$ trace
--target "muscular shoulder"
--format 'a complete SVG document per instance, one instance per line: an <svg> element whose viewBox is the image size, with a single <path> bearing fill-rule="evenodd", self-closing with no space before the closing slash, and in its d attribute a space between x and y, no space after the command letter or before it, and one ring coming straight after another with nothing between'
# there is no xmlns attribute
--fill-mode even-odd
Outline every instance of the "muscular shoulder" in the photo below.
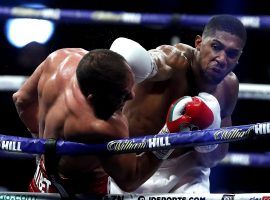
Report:
<svg viewBox="0 0 270 200"><path fill-rule="evenodd" d="M163 51L167 54L170 55L174 55L176 53L183 52L187 57L191 57L193 53L194 49L194 48L189 45L181 43L179 43L175 45L162 45L156 48L161 50Z"/></svg>
<svg viewBox="0 0 270 200"><path fill-rule="evenodd" d="M224 107L223 111L225 116L227 116L231 115L236 105L238 98L239 86L239 82L237 77L232 71L231 73L227 75L222 83L222 95L224 99Z"/></svg>
<svg viewBox="0 0 270 200"><path fill-rule="evenodd" d="M175 45L176 48L185 53L185 55L188 59L192 59L192 58L194 54L194 48L191 46L186 44L180 43L179 43Z"/></svg>
<svg viewBox="0 0 270 200"><path fill-rule="evenodd" d="M227 87L224 89L230 89L229 91L236 93L238 93L239 87L239 81L236 75L232 72L228 74L225 78L223 82L224 82L224 87Z"/></svg>
<svg viewBox="0 0 270 200"><path fill-rule="evenodd" d="M53 52L48 56L44 62L45 66L46 64L45 71L46 72L50 74L53 73L57 70L65 70L66 68L66 66L72 67L77 66L78 63L81 59L88 51L78 48L62 48L64 49L60 49Z"/></svg>
<svg viewBox="0 0 270 200"><path fill-rule="evenodd" d="M71 56L74 56L81 57L87 53L88 51L85 50L81 48L61 48L63 49L59 49L53 52L49 55L47 59L54 61L54 60L61 59Z"/></svg>
<svg viewBox="0 0 270 200"><path fill-rule="evenodd" d="M150 53L156 54L160 54L159 57L163 57L164 60L167 65L174 69L185 69L185 67L189 65L193 55L192 52L192 47L188 46L189 45L181 44L181 43L174 46L170 45L162 45L151 51L153 52Z"/></svg>

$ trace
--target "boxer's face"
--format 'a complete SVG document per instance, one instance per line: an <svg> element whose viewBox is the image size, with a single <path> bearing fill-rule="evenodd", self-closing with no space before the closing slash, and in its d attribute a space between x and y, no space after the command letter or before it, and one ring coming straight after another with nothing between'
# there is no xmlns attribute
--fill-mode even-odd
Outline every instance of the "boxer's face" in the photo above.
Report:
<svg viewBox="0 0 270 200"><path fill-rule="evenodd" d="M237 36L227 32L223 31L217 31L213 36L209 36L202 38L197 38L196 45L196 49L198 49L200 53L199 60L199 64L201 73L205 80L210 83L217 84L221 82L227 74L231 72L235 67L239 59L242 52L243 47L241 38Z"/></svg>

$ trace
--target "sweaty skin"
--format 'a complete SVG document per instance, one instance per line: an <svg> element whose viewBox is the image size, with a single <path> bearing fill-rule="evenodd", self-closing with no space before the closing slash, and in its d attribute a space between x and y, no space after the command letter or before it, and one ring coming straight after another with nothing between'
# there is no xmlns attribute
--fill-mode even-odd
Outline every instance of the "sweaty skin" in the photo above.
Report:
<svg viewBox="0 0 270 200"><path fill-rule="evenodd" d="M59 49L48 56L38 67L18 92L13 95L13 99L20 117L34 137L43 138L60 138L65 140L88 143L103 143L115 139L125 138L129 137L128 125L126 117L122 112L122 107L125 102L121 102L120 107L108 120L103 120L96 117L93 108L89 102L91 95L85 98L79 88L76 76L76 69L79 62L88 51L77 48ZM158 167L161 162L150 152L138 157L135 153L109 156L62 156L59 163L59 173L60 177L71 180L76 179L76 188L81 188L85 185L107 175L108 174L113 177L124 190L133 190L150 177ZM131 92L131 99L134 95L132 89L134 82L133 74L129 70L129 81L126 85L126 90ZM83 193L88 191L79 191Z"/></svg>
<svg viewBox="0 0 270 200"><path fill-rule="evenodd" d="M202 37L197 36L195 42L195 48L184 44L179 43L174 46L168 45L162 45L155 49L149 51L154 59L158 67L158 74L154 77L136 85L135 90L135 98L127 102L124 108L124 112L128 119L130 134L132 136L139 136L153 134L157 133L163 126L165 122L167 111L170 105L173 101L186 95L193 96L202 91L207 92L215 96L218 100L221 108L222 126L231 126L231 115L235 106L238 97L239 83L237 78L232 71L235 67L240 56L242 48L241 39L234 35L223 31L217 31L215 36L205 38L202 43ZM219 146L216 150L210 153L197 155L203 166L211 167L218 161L225 156L228 148L227 143ZM181 155L190 149L182 148L177 150L177 155Z"/></svg>

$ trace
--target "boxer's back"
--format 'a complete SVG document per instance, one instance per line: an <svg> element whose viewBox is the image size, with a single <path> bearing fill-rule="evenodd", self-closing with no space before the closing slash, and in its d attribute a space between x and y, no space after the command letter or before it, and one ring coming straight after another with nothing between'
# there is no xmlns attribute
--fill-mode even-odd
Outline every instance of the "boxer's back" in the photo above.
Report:
<svg viewBox="0 0 270 200"><path fill-rule="evenodd" d="M76 85L76 68L83 55L88 52L81 49L61 49L51 54L43 63L43 71L38 85L39 105L39 121L40 125L39 136L46 138L52 137L61 138L65 138L66 132L70 132L71 126L67 129L65 126L67 120L69 119L70 115L76 115L76 111L75 107L77 107L78 112L81 111L81 106L87 106L85 101L80 103L83 105L76 105L76 100L80 99L82 102L84 99L83 95L79 91L78 85ZM77 92L73 91L77 90Z"/></svg>
<svg viewBox="0 0 270 200"><path fill-rule="evenodd" d="M76 78L76 69L79 62L83 56L87 51L80 49L61 49L50 55L44 63L44 69L40 79L38 87L39 93L39 122L40 124L39 137L44 138L59 138L67 140L73 140L77 141L80 140L80 132L88 131L88 134L91 134L91 125L98 121L95 116L92 109L87 102L86 98L84 97L79 88ZM72 176L83 176L80 174L92 173L92 170L99 167L99 162L95 156L79 156L75 157L63 156L60 162L60 171L64 176L68 176L72 174Z"/></svg>

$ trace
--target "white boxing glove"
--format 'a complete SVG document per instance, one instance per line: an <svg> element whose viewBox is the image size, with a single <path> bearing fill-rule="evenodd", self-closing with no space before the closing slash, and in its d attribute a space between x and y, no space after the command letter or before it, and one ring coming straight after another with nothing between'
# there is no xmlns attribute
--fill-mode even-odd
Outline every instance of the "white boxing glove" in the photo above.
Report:
<svg viewBox="0 0 270 200"><path fill-rule="evenodd" d="M158 134L162 134L173 133L178 132L183 129L190 125L190 118L183 115L182 114L186 105L193 100L192 99L190 96L186 96L184 97L179 99L173 103L171 105L168 111L167 116L166 122L165 124ZM157 158L162 159L167 159L171 154L174 150L175 149L164 149L166 150L161 150L153 151L153 153Z"/></svg>
<svg viewBox="0 0 270 200"><path fill-rule="evenodd" d="M125 58L132 70L135 76L135 79L136 83L139 83L145 80L145 79L153 77L157 72L157 68L156 64L150 55L149 52L138 43L132 40L126 38L120 37L115 40L112 44L110 48L110 50L111 50L121 55Z"/></svg>

